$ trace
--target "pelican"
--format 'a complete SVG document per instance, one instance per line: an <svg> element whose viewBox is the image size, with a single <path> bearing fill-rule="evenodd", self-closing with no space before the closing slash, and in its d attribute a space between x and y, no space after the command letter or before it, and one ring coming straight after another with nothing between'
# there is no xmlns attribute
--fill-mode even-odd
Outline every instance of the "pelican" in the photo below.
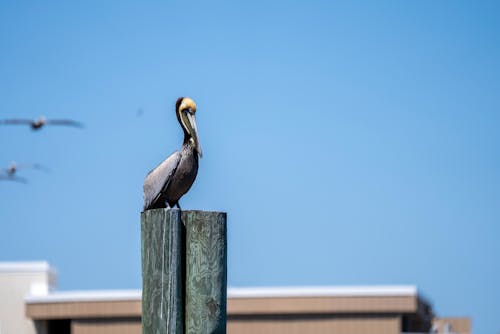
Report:
<svg viewBox="0 0 500 334"><path fill-rule="evenodd" d="M41 129L44 125L58 125L71 126L81 128L83 127L83 124L73 120L67 119L51 119L49 120L42 116L37 119L33 120L27 119L12 119L0 120L0 124L17 125L29 125L32 130L37 130Z"/></svg>
<svg viewBox="0 0 500 334"><path fill-rule="evenodd" d="M177 118L184 132L184 140L181 149L172 154L146 175L143 188L144 194L144 210L159 208L170 208L174 206L180 207L179 200L190 188L195 180L198 169L198 154L201 159L202 155L199 141L195 116L196 112L196 104L190 97L181 97L177 100L175 109Z"/></svg>
<svg viewBox="0 0 500 334"><path fill-rule="evenodd" d="M21 169L26 168L31 168L44 171L48 171L49 170L45 167L39 164L18 164L14 161L6 168L1 169L8 175L6 176L14 176L15 173L21 168Z"/></svg>

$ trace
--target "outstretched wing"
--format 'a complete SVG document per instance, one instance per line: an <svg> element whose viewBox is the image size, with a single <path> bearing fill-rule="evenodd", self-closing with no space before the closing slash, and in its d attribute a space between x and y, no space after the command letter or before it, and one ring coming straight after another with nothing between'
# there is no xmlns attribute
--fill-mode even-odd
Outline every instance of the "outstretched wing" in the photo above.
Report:
<svg viewBox="0 0 500 334"><path fill-rule="evenodd" d="M46 172L50 172L50 169L40 164L36 163L28 163L24 164L16 164L16 168L19 169L23 169L30 168L35 169Z"/></svg>
<svg viewBox="0 0 500 334"><path fill-rule="evenodd" d="M10 175L0 175L0 181L3 180L9 181L13 181L23 183L27 183L27 180L21 177Z"/></svg>
<svg viewBox="0 0 500 334"><path fill-rule="evenodd" d="M27 119L8 119L4 120L0 120L0 124L19 125L31 125L33 122L33 120Z"/></svg>
<svg viewBox="0 0 500 334"><path fill-rule="evenodd" d="M179 164L181 157L181 153L178 151L172 154L155 168L147 175L145 179L143 188L144 194L144 210L149 209L154 202L158 199L167 188L168 185Z"/></svg>
<svg viewBox="0 0 500 334"><path fill-rule="evenodd" d="M65 119L52 119L46 121L46 124L53 125L58 125L71 126L81 128L83 128L83 124L79 122L73 120Z"/></svg>

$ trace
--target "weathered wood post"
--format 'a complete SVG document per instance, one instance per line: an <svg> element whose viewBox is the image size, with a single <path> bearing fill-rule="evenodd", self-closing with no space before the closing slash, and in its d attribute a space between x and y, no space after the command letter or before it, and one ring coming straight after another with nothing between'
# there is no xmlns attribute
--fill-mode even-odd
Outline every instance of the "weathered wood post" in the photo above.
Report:
<svg viewBox="0 0 500 334"><path fill-rule="evenodd" d="M156 209L144 211L141 215L141 235L142 275L143 284L142 293L142 334L182 334L184 318L183 291L183 239L183 226L181 220L181 213L179 209Z"/></svg>
<svg viewBox="0 0 500 334"><path fill-rule="evenodd" d="M177 209L153 209L141 213L141 241L143 288L142 295L142 334L166 334L209 334L226 333L227 250L227 232L226 213L218 212L192 211L181 211Z"/></svg>
<svg viewBox="0 0 500 334"><path fill-rule="evenodd" d="M227 283L227 216L224 212L186 211L181 215L186 228L186 277L185 318L185 334L211 334L226 333L226 305Z"/></svg>

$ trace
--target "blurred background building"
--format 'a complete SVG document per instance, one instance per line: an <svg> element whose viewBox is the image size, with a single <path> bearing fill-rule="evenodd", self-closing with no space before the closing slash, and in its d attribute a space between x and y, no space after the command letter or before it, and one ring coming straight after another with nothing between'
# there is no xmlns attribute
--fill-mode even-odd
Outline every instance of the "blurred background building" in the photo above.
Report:
<svg viewBox="0 0 500 334"><path fill-rule="evenodd" d="M436 316L429 301L419 293L415 286L320 286L314 287L228 288L227 319L228 333L240 334L259 333L315 333L368 334L433 333L451 333L470 334L472 321L466 317L449 317L443 318ZM0 264L0 334L24 333L29 334L106 334L117 333L124 334L141 333L141 290L61 291L56 291L56 271L46 262L24 262L18 263L6 262Z"/></svg>

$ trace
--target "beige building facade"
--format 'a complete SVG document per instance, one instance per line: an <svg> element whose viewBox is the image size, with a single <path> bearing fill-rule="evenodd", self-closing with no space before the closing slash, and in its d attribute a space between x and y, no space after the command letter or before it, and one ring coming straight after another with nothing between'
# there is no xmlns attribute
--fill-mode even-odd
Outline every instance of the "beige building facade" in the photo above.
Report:
<svg viewBox="0 0 500 334"><path fill-rule="evenodd" d="M421 296L415 286L324 286L313 287L228 288L227 305L227 333L234 334L267 333L271 334L328 333L353 334L445 333L471 334L470 318L437 318L429 302ZM46 262L20 264L0 264L0 334L22 333L31 334L141 334L141 290L83 291L55 291L55 272Z"/></svg>
<svg viewBox="0 0 500 334"><path fill-rule="evenodd" d="M429 303L419 295L415 286L366 286L350 287L341 287L228 288L227 313L227 332L233 334L267 333L280 334L308 333L375 334L428 333L455 333L470 334L470 320L466 318L436 318ZM141 291L55 292L44 296L27 296L26 301L26 315L35 321L41 323L41 327L65 329L57 333L86 334L141 333Z"/></svg>

